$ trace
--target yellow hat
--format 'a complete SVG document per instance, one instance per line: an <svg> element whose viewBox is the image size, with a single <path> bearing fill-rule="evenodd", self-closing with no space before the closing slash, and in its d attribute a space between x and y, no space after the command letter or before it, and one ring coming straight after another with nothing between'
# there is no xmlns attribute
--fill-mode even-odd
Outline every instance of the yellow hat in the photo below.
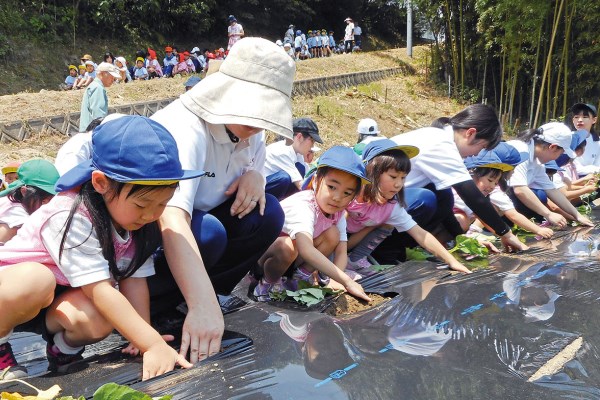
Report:
<svg viewBox="0 0 600 400"><path fill-rule="evenodd" d="M81 69L86 69L86 66L84 65L79 65L78 68Z"/></svg>
<svg viewBox="0 0 600 400"><path fill-rule="evenodd" d="M138 61L140 61L144 62L146 60L142 57L137 57L136 59L136 63Z"/></svg>
<svg viewBox="0 0 600 400"><path fill-rule="evenodd" d="M77 67L74 65L69 65L68 69L70 70L73 69L77 71Z"/></svg>
<svg viewBox="0 0 600 400"><path fill-rule="evenodd" d="M12 162L6 165L7 166L2 167L1 172L5 175L9 173L16 173L21 164L22 163L16 162Z"/></svg>

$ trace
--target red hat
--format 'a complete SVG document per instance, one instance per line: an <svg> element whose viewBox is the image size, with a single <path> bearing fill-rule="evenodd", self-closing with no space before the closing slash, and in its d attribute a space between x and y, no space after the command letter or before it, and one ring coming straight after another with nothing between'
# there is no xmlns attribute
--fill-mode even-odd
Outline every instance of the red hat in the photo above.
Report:
<svg viewBox="0 0 600 400"><path fill-rule="evenodd" d="M216 57L214 53L209 52L207 56L209 59L215 59Z"/></svg>
<svg viewBox="0 0 600 400"><path fill-rule="evenodd" d="M149 48L148 47L148 52L150 59L156 59L157 57L156 53L153 49Z"/></svg>
<svg viewBox="0 0 600 400"><path fill-rule="evenodd" d="M190 53L188 51L184 51L183 54L185 56L190 56Z"/></svg>
<svg viewBox="0 0 600 400"><path fill-rule="evenodd" d="M178 54L179 58L179 62L185 62L185 57L183 53L180 53Z"/></svg>
<svg viewBox="0 0 600 400"><path fill-rule="evenodd" d="M168 46L166 47L165 48L165 52L172 52L172 47Z"/></svg>

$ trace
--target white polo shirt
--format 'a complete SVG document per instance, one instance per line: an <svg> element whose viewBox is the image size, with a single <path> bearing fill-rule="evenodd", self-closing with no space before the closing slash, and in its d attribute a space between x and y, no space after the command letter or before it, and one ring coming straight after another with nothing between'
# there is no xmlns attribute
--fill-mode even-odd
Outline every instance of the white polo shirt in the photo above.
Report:
<svg viewBox="0 0 600 400"><path fill-rule="evenodd" d="M255 170L263 173L265 158L265 145L262 133L254 135L247 140L242 140L237 143L231 141L223 125L216 125L210 124L198 117L186 108L179 99L154 114L151 118L160 123L171 133L177 142L179 153L179 158L184 169L205 170L204 177L181 181L177 190L168 205L180 208L192 215L193 210L209 211L222 203L229 197L223 193L236 179L249 170Z"/></svg>
<svg viewBox="0 0 600 400"><path fill-rule="evenodd" d="M521 153L529 153L529 158L527 161L523 162L516 167L512 176L508 182L508 185L512 187L523 186L527 186L532 189L552 190L556 188L555 184L550 179L546 173L545 167L535 156L535 144L532 139L528 144L520 140L512 140L507 142L509 144L516 148Z"/></svg>
<svg viewBox="0 0 600 400"><path fill-rule="evenodd" d="M497 209L503 213L507 211L515 208L513 203L509 196L504 192L497 186L492 192L489 196L491 202Z"/></svg>
<svg viewBox="0 0 600 400"><path fill-rule="evenodd" d="M454 141L454 133L452 127L441 128L427 127L392 137L391 140L401 145L410 145L418 147L420 151L418 155L411 159L411 171L406 178L405 187L423 187L430 183L434 184L437 190L446 189L458 183L472 180Z"/></svg>
<svg viewBox="0 0 600 400"><path fill-rule="evenodd" d="M287 145L285 139L266 146L266 156L264 168L264 175L267 176L271 175L280 171L286 172L290 177L292 182L300 182L303 178L298 170L296 166L296 162L300 162L304 163L303 157L294 151L292 145Z"/></svg>

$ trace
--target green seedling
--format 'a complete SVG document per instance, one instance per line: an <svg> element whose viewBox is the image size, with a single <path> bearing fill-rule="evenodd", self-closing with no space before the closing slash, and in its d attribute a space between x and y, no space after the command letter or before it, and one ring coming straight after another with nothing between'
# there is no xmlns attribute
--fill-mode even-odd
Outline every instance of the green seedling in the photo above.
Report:
<svg viewBox="0 0 600 400"><path fill-rule="evenodd" d="M414 247L416 248L406 248L406 260L422 261L426 260L433 255L427 252L423 249L419 247Z"/></svg>
<svg viewBox="0 0 600 400"><path fill-rule="evenodd" d="M464 255L472 257L477 257L486 258L489 252L487 248L479 243L476 239L468 237L464 235L460 235L456 237L456 245L448 251L451 253L457 252Z"/></svg>
<svg viewBox="0 0 600 400"><path fill-rule="evenodd" d="M300 280L298 283L298 290L294 291L287 290L280 292L274 292L270 293L270 299L278 301L283 301L290 298L300 304L307 306L311 306L319 303L328 295L334 295L342 292L336 291L330 288L310 285L308 282Z"/></svg>
<svg viewBox="0 0 600 400"><path fill-rule="evenodd" d="M383 265L373 265L370 267L373 271L378 272L382 272L390 269L394 267L395 267L395 265L389 264L385 264Z"/></svg>

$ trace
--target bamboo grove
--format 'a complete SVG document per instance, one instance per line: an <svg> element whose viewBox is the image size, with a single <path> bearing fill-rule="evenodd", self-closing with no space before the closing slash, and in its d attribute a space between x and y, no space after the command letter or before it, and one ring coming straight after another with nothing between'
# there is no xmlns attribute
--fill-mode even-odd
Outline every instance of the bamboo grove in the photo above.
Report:
<svg viewBox="0 0 600 400"><path fill-rule="evenodd" d="M600 93L600 34L598 28L600 17L600 2L595 0L454 0L436 2L412 0L422 28L433 33L431 70L439 81L443 81L451 94L475 102L487 102L497 108L505 126L509 130L538 125L547 121L564 119L572 103L583 101L598 105Z"/></svg>

